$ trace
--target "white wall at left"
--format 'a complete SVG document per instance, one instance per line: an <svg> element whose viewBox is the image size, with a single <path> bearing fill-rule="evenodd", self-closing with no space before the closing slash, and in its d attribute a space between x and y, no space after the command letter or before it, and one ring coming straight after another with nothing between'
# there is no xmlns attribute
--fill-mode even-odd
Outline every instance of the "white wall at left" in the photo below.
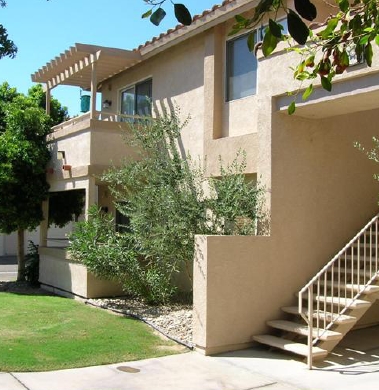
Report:
<svg viewBox="0 0 379 390"><path fill-rule="evenodd" d="M0 256L9 256L17 254L17 232L8 235L0 234ZM25 252L26 254L29 244L29 240L33 241L35 244L39 244L39 227L37 229L31 232L26 232L25 237Z"/></svg>

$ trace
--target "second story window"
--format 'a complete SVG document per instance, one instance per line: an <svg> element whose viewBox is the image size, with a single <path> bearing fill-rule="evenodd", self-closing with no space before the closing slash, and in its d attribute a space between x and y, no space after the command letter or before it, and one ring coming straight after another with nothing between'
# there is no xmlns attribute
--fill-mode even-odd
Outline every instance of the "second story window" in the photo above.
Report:
<svg viewBox="0 0 379 390"><path fill-rule="evenodd" d="M151 116L152 110L151 111L152 88L152 79L148 79L126 89L121 92L121 106L120 110L121 114L126 115Z"/></svg>
<svg viewBox="0 0 379 390"><path fill-rule="evenodd" d="M229 101L256 94L257 74L257 60L255 55L249 51L247 43L248 34L235 38L227 42L226 53L226 100Z"/></svg>

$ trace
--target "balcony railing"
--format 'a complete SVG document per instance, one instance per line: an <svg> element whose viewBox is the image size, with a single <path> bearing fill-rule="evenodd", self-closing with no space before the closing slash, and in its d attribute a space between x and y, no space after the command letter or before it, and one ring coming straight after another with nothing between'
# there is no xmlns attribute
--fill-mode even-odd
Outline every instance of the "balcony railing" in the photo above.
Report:
<svg viewBox="0 0 379 390"><path fill-rule="evenodd" d="M142 119L146 120L147 117L143 117L138 115L127 115L123 114L106 112L102 111L96 111L94 118L90 118L90 112L85 113L81 115L70 119L57 125L52 128L53 132L56 132L61 130L66 129L79 125L83 123L88 122L92 119L100 121L109 122L116 122L120 123L125 122L130 123L134 123Z"/></svg>

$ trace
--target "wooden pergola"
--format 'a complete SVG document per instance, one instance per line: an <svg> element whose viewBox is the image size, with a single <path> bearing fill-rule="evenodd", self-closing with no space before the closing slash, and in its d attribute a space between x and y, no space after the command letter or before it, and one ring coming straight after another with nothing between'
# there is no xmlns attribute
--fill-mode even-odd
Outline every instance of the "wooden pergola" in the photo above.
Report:
<svg viewBox="0 0 379 390"><path fill-rule="evenodd" d="M77 43L49 62L33 74L31 76L33 82L42 83L46 85L46 112L50 114L50 90L59 85L67 85L78 86L83 89L91 92L90 118L94 118L96 107L96 92L103 81L117 74L141 61L141 55L139 51L133 51Z"/></svg>

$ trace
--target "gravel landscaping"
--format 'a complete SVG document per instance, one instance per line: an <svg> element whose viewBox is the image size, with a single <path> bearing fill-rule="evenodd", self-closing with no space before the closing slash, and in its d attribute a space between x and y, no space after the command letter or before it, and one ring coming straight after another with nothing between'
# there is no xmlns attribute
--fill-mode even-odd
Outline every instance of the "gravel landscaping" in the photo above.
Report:
<svg viewBox="0 0 379 390"><path fill-rule="evenodd" d="M84 301L88 304L111 310L118 313L135 317L145 322L166 336L190 348L193 348L192 339L192 305L176 304L153 306L149 305L137 299L123 298L116 299L91 299Z"/></svg>

